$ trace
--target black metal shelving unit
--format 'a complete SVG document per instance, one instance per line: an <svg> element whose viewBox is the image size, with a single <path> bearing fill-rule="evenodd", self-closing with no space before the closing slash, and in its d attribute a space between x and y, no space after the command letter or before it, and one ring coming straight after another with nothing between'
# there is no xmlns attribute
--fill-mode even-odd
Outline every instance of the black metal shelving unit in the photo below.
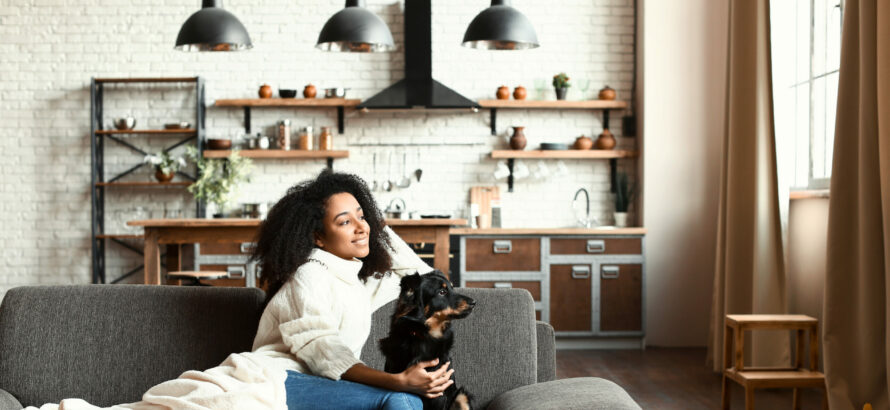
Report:
<svg viewBox="0 0 890 410"><path fill-rule="evenodd" d="M123 240L126 239L139 239L139 235L118 235L105 233L105 209L106 189L112 189L116 186L131 186L151 188L160 187L175 187L184 188L188 183L143 183L119 182L120 179L147 165L142 161L128 169L106 180L104 165L104 148L106 139L123 146L143 156L149 154L130 142L119 137L121 135L152 135L185 136L162 150L166 152L193 141L201 154L203 151L206 109L205 104L205 81L200 77L156 78L97 78L93 77L90 84L91 106L90 120L91 174L91 223L92 283L99 284L108 283L106 276L106 240L110 240L126 249L142 255L142 250ZM196 91L195 106L196 118L194 128L170 130L103 130L103 108L105 84L158 84L160 83L193 83ZM113 279L110 283L116 283L142 270L143 264ZM189 180L194 181L196 177L183 172L176 173ZM196 209L199 216L203 212L199 202Z"/></svg>

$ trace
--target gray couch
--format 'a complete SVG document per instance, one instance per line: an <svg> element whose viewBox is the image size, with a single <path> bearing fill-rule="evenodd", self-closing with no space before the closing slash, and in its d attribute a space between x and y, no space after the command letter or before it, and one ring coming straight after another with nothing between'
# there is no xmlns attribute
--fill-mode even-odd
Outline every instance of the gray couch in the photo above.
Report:
<svg viewBox="0 0 890 410"><path fill-rule="evenodd" d="M0 307L0 409L14 409L76 397L101 406L138 401L148 388L162 381L175 378L185 370L210 368L220 363L231 352L249 351L262 309L264 293L259 289L118 285L20 287L9 290ZM533 300L526 291L510 289L462 289L463 293L477 300L476 310L469 318L455 322L456 341L452 359L457 381L476 395L476 408L501 409L531 408L578 409L640 409L625 391L613 383L600 378L555 379L554 331L547 323L535 322ZM375 342L385 335L394 302L374 312L374 326L361 358L370 366L382 369L383 361Z"/></svg>

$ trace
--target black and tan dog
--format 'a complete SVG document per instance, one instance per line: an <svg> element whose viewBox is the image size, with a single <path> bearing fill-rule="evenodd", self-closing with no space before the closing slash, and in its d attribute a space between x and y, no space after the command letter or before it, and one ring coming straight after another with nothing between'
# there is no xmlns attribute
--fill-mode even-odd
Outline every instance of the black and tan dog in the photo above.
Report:
<svg viewBox="0 0 890 410"><path fill-rule="evenodd" d="M423 275L416 274L403 277L400 284L401 290L388 337L380 340L380 348L386 360L385 371L392 373L398 373L417 363L438 358L438 364L426 370L433 371L451 360L449 352L453 344L454 335L450 325L450 320L463 318L469 315L475 305L475 300L455 292L449 280L439 270ZM462 387L458 388L455 383L448 387L442 396L433 399L423 398L424 409L446 410L466 410L471 408L471 397Z"/></svg>

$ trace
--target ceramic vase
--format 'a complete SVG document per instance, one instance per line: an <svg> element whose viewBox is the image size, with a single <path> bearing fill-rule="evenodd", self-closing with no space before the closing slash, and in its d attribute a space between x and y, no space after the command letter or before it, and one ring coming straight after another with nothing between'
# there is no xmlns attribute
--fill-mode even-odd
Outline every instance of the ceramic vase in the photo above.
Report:
<svg viewBox="0 0 890 410"><path fill-rule="evenodd" d="M263 84L260 88L258 93L260 98L267 99L267 98L271 98L273 93L271 86L267 84Z"/></svg>
<svg viewBox="0 0 890 410"><path fill-rule="evenodd" d="M156 180L159 182L163 183L170 182L174 177L175 172L166 173L162 172L160 168L156 168L155 175Z"/></svg>
<svg viewBox="0 0 890 410"><path fill-rule="evenodd" d="M593 146L593 140L590 138L583 135L577 138L574 143L573 149L580 150L590 150Z"/></svg>
<svg viewBox="0 0 890 410"><path fill-rule="evenodd" d="M526 146L527 140L524 134L524 126L513 126L513 133L510 139L510 145L511 149L516 150L523 150Z"/></svg>
<svg viewBox="0 0 890 410"><path fill-rule="evenodd" d="M604 88L599 91L598 98L601 100L615 100L616 96L616 91L607 85Z"/></svg>
<svg viewBox="0 0 890 410"><path fill-rule="evenodd" d="M312 84L309 84L304 87L303 94L304 98L314 98L316 97L317 91L316 87Z"/></svg>
<svg viewBox="0 0 890 410"><path fill-rule="evenodd" d="M527 95L527 91L525 87L521 86L516 86L513 92L513 98L516 100L523 100L525 99Z"/></svg>
<svg viewBox="0 0 890 410"><path fill-rule="evenodd" d="M509 87L501 85L497 90L496 94L496 98L499 100L504 100L509 99L510 95Z"/></svg>
<svg viewBox="0 0 890 410"><path fill-rule="evenodd" d="M627 227L627 212L614 212L613 214L615 222L615 226L618 227Z"/></svg>
<svg viewBox="0 0 890 410"><path fill-rule="evenodd" d="M614 148L616 144L616 141L613 135L609 129L604 129L595 142L594 147L595 149L606 150L610 150Z"/></svg>

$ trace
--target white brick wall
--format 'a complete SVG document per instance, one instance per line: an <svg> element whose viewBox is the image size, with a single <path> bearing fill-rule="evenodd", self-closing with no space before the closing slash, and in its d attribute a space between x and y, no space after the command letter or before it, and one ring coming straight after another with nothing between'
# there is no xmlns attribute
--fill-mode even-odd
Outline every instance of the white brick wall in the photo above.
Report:
<svg viewBox="0 0 890 410"><path fill-rule="evenodd" d="M310 81L320 89L333 86L350 87L349 97L366 98L402 77L403 53L375 54L323 53L313 47L322 23L344 5L342 1L230 0L224 6L245 24L255 45L253 51L238 53L181 53L172 48L181 23L199 8L200 1L168 1L140 4L123 0L3 0L0 5L0 147L6 158L0 162L0 258L4 272L0 277L0 296L9 288L29 284L89 283L90 277L89 77L202 76L207 80L207 99L254 97L260 83L300 89ZM498 85L524 85L533 99L539 95L536 84L542 84L543 98L554 99L548 79L563 70L576 80L568 98L580 99L579 80L589 80L588 96L607 84L616 89L621 100L629 98L633 66L633 0L571 0L557 3L516 0L512 4L532 19L543 47L524 52L491 52L463 48L459 45L468 22L490 3L484 0L433 1L433 68L435 78L472 99L492 98ZM350 159L335 161L335 168L382 180L387 174L389 152L396 152L393 174L401 172L401 153L406 151L410 169L423 168L423 182L377 197L384 206L394 197L403 197L411 210L447 212L463 216L470 186L492 184L496 162L487 157L490 150L504 148L510 125L525 125L530 148L542 142L571 142L580 134L597 136L602 130L600 113L589 111L501 111L498 115L498 137L490 136L487 111L474 114L453 112L348 114L345 135L335 135L335 148L350 150ZM565 160L569 175L518 181L514 193L507 193L504 181L497 182L502 191L505 227L560 227L574 224L569 204L576 189L584 187L591 191L593 214L608 223L612 209L607 162ZM143 126L160 127L163 123L178 120L195 121L190 88L163 86L110 86L106 92L106 120L131 112ZM193 213L194 203L184 189L107 189L108 232L117 232L114 218L125 218L137 206L144 206L151 217L162 217L165 207ZM274 201L292 184L316 174L325 162L257 161L252 183L243 189L242 201ZM253 128L269 131L278 119L291 118L293 125L336 126L335 110L254 110ZM242 109L210 107L207 112L208 136L230 136L242 132ZM369 0L368 7L388 22L397 43L402 44L402 2ZM140 256L108 241L108 280L142 263ZM108 177L142 160L110 141L106 146L106 172ZM129 136L139 145L154 150L174 140L168 137ZM438 145L402 148L361 146L371 144L425 143ZM612 132L620 136L620 117L613 115ZM635 140L619 138L620 147L634 148ZM151 176L146 169L130 178L143 181ZM371 158L378 153L377 175L372 174ZM538 162L526 163L534 172ZM545 164L555 171L555 160Z"/></svg>

